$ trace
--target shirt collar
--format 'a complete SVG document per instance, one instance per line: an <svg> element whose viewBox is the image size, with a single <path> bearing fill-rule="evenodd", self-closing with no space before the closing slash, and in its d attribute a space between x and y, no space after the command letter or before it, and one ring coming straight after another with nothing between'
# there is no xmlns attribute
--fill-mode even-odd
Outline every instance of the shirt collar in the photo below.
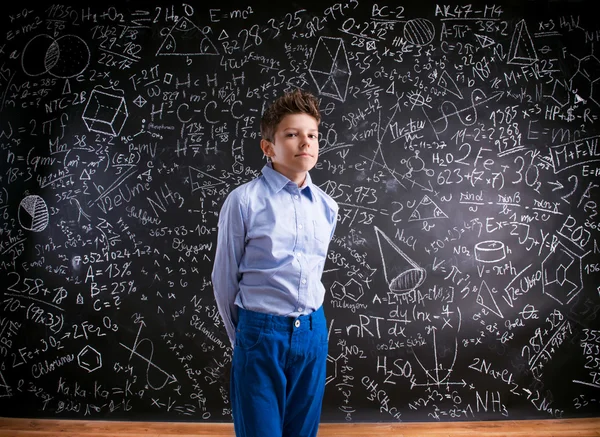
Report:
<svg viewBox="0 0 600 437"><path fill-rule="evenodd" d="M306 179L304 185L300 188L288 178L282 174L273 169L271 162L267 162L262 169L262 173L268 186L276 193L285 188L288 184L293 185L302 193L304 193L308 198L314 202L316 201L313 191L314 189L311 178L309 173L307 171Z"/></svg>

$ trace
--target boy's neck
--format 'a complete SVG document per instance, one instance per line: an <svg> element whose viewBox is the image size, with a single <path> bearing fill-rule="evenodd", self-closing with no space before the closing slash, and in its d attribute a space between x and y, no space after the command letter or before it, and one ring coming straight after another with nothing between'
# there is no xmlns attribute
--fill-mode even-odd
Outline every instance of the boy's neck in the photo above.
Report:
<svg viewBox="0 0 600 437"><path fill-rule="evenodd" d="M294 183L300 188L301 188L305 185L307 177L308 172L299 173L291 175L289 175L285 174L277 169L275 165L271 161L271 168L284 176Z"/></svg>

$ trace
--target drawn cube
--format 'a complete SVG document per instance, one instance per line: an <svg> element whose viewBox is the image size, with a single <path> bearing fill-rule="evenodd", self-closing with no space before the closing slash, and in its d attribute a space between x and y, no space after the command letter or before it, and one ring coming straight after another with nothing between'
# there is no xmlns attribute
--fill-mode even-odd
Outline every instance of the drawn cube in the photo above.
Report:
<svg viewBox="0 0 600 437"><path fill-rule="evenodd" d="M128 117L128 113L124 96L110 94L106 92L95 89L91 93L82 117L88 129L88 130L113 136L118 136L125 122Z"/></svg>

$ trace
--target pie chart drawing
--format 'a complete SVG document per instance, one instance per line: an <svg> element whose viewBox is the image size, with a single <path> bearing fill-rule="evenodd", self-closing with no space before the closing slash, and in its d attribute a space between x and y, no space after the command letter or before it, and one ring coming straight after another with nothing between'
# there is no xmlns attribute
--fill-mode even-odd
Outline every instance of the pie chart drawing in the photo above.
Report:
<svg viewBox="0 0 600 437"><path fill-rule="evenodd" d="M24 229L35 232L40 232L46 229L49 222L49 213L48 208L44 199L37 195L29 195L22 200L19 206L18 213L18 219L20 224Z"/></svg>

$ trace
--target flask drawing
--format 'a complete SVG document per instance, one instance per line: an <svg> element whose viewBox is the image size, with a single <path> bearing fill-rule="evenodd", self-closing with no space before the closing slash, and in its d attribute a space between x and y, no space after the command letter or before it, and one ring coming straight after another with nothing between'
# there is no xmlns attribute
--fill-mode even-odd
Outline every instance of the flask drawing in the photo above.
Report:
<svg viewBox="0 0 600 437"><path fill-rule="evenodd" d="M384 275L390 291L395 294L403 294L411 292L422 284L426 277L426 271L407 255L382 231L377 227L375 227L376 234L383 265Z"/></svg>

